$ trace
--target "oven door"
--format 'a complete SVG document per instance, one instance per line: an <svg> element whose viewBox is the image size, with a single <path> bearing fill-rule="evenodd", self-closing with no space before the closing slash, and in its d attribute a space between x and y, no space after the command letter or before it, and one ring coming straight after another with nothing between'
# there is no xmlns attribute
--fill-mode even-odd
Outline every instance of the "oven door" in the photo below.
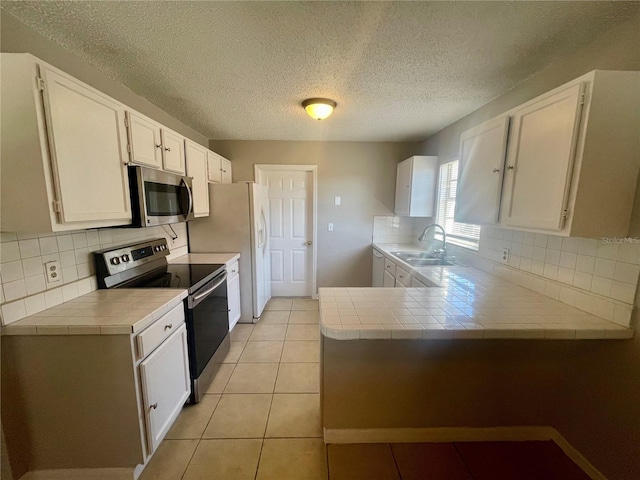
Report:
<svg viewBox="0 0 640 480"><path fill-rule="evenodd" d="M193 219L193 199L191 178L142 167L138 166L129 166L129 174L134 226L141 227L183 222Z"/></svg>
<svg viewBox="0 0 640 480"><path fill-rule="evenodd" d="M229 330L226 271L214 278L192 294L187 297L187 327L189 354L190 369L192 381L192 403L197 402L207 388L212 368L212 358L229 333Z"/></svg>

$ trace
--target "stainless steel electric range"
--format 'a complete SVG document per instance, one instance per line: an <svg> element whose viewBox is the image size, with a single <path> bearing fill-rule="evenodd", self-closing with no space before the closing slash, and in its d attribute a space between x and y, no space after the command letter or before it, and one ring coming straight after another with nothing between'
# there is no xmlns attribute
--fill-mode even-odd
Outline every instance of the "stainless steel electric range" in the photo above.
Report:
<svg viewBox="0 0 640 480"><path fill-rule="evenodd" d="M168 264L166 257L170 253L165 238L160 238L129 245L114 247L95 252L95 261L99 288L183 288L188 290L188 297L184 300L192 391L189 403L197 403L205 392L213 377L216 369L212 358L218 350L223 355L230 349L226 276L226 264Z"/></svg>

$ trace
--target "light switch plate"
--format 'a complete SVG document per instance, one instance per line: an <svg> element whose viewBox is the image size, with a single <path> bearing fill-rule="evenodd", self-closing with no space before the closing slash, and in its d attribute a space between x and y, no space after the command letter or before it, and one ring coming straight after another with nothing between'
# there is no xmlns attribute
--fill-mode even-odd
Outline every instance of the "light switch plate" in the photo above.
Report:
<svg viewBox="0 0 640 480"><path fill-rule="evenodd" d="M341 205L341 197L339 196L335 196L334 201L335 206L337 206Z"/></svg>
<svg viewBox="0 0 640 480"><path fill-rule="evenodd" d="M332 223L328 223L328 231L332 232L334 229L334 224Z"/></svg>
<svg viewBox="0 0 640 480"><path fill-rule="evenodd" d="M503 248L502 250L502 254L501 259L502 263L507 264L509 263L510 255L510 250L507 248Z"/></svg>

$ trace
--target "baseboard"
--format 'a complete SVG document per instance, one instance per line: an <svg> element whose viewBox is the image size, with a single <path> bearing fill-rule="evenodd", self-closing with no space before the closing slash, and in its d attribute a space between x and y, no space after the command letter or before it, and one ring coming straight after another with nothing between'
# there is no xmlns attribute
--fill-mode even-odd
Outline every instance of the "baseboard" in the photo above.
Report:
<svg viewBox="0 0 640 480"><path fill-rule="evenodd" d="M28 472L19 480L135 480L134 469L122 468L102 468L100 469L66 469L44 470L37 470Z"/></svg>
<svg viewBox="0 0 640 480"><path fill-rule="evenodd" d="M552 439L574 463L575 463L593 480L607 480L605 476L595 467L576 449L556 430L554 436Z"/></svg>
<svg viewBox="0 0 640 480"><path fill-rule="evenodd" d="M324 443L403 443L426 442L483 441L499 441L552 440L556 431L552 427L536 426L522 426L520 427L503 427L481 428L455 427L420 428L356 429L324 429Z"/></svg>
<svg viewBox="0 0 640 480"><path fill-rule="evenodd" d="M548 426L516 426L511 427L474 428L466 427L412 428L362 429L332 429L324 428L324 443L329 444L372 443L406 443L429 442L439 443L450 442L497 441L554 441L574 463L576 463L592 480L606 480L605 476L598 470L559 433L555 428Z"/></svg>

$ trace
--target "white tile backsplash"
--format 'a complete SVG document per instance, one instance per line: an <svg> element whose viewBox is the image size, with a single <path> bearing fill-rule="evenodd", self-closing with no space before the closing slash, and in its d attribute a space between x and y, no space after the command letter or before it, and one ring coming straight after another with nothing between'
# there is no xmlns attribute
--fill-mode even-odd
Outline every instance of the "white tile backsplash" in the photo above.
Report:
<svg viewBox="0 0 640 480"><path fill-rule="evenodd" d="M163 227L153 227L140 229L116 228L58 233L10 232L0 232L0 300L3 325L8 324L96 289L95 267L92 253L97 250L148 239L162 237L166 238L172 252L187 253L188 244L186 223L172 225L178 237L175 241L171 240L170 230ZM43 264L53 260L61 261L61 282L47 283ZM391 222L390 231L393 235L402 235L411 229L405 225L404 221Z"/></svg>
<svg viewBox="0 0 640 480"><path fill-rule="evenodd" d="M494 227L482 227L479 252L453 247L449 251L463 258L471 265L502 276L510 276L513 281L576 307L625 326L629 325L632 310L640 275L640 241L632 239L615 243L608 242L604 239L566 238L550 235L510 231ZM501 248L511 248L512 261L517 254L518 260L509 262L508 268L499 262ZM505 267L511 273L504 273Z"/></svg>

